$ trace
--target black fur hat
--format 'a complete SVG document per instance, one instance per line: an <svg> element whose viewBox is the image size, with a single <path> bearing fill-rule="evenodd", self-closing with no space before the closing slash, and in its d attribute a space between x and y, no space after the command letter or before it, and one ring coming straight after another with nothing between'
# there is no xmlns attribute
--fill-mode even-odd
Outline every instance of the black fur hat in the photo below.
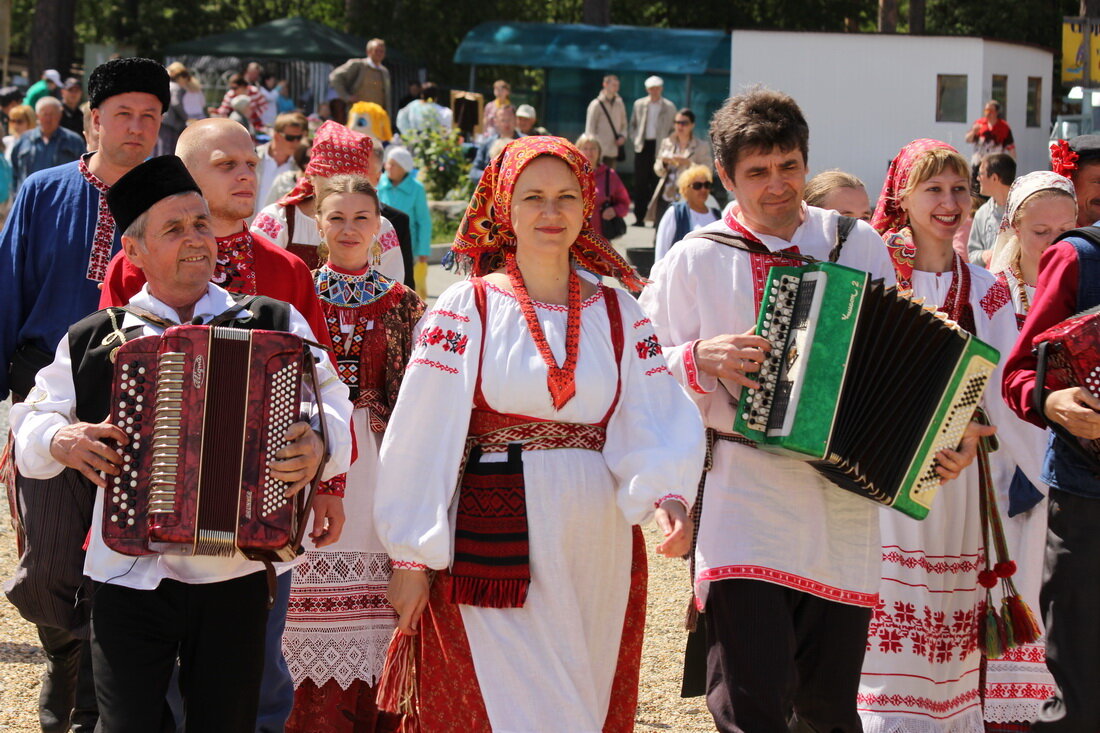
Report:
<svg viewBox="0 0 1100 733"><path fill-rule="evenodd" d="M107 98L120 94L132 92L148 93L158 98L162 102L163 111L167 111L170 105L169 76L164 66L154 60L134 57L109 60L95 68L90 75L87 86L90 108L96 108Z"/></svg>

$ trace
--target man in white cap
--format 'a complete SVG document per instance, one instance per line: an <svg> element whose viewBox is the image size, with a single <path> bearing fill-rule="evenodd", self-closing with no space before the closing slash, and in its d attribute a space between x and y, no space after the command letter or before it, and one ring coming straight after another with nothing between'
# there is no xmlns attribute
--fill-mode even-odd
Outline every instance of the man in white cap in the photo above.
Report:
<svg viewBox="0 0 1100 733"><path fill-rule="evenodd" d="M635 101L630 122L630 132L635 152L633 201L635 208L635 226L644 226L645 212L658 181L654 168L658 143L672 133L676 111L675 105L663 96L663 80L658 76L652 75L643 82L648 95Z"/></svg>
<svg viewBox="0 0 1100 733"><path fill-rule="evenodd" d="M62 87L62 80L58 71L54 69L47 69L39 80L28 89L23 103L28 106L34 107L39 99L45 96L54 96L58 88Z"/></svg>
<svg viewBox="0 0 1100 733"><path fill-rule="evenodd" d="M522 104L516 109L517 126L520 132L524 135L549 135L550 133L543 127L537 125L537 114L535 108L528 104Z"/></svg>

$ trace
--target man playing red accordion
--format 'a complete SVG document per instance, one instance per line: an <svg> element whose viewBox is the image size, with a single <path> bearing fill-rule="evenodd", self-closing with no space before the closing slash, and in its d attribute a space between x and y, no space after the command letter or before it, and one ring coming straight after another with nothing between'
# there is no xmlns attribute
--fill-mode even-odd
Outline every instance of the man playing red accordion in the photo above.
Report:
<svg viewBox="0 0 1100 733"><path fill-rule="evenodd" d="M126 443L126 434L108 422L114 347L135 337L160 334L167 323L204 324L228 311L241 310L227 325L274 330L281 321L288 331L312 342L315 336L303 316L291 306L271 299L234 296L211 282L217 250L207 205L182 162L173 155L148 160L122 177L108 193L108 203L120 231L126 256L143 271L148 283L129 302L130 310L104 309L74 324L58 346L53 363L41 371L27 400L11 410L19 470L32 478L47 478L71 468L98 488L84 573L92 579L92 655L103 731L144 733L161 729L165 695L177 656L189 731L254 731L264 643L269 584L262 564L242 557L203 557L161 554L128 557L108 548L101 533L103 493L108 477L119 474L122 460L115 446ZM348 392L322 352L315 350L319 402L324 406L331 456L322 479L346 471L351 453ZM284 436L288 443L268 465L272 475L290 485L289 494L301 490L315 476L325 448L310 422L294 422ZM337 540L342 527L342 513L319 513L311 534L319 546Z"/></svg>
<svg viewBox="0 0 1100 733"><path fill-rule="evenodd" d="M1046 702L1032 731L1092 731L1100 729L1100 700L1095 693L1100 685L1100 625L1095 621L1100 604L1100 530L1100 474L1059 435L1050 435L1042 478L1050 485L1046 564L1040 601L1047 632L1047 663L1059 691ZM1020 417L1040 426L1058 424L1079 438L1100 439L1100 400L1083 387L1059 388L1048 395L1041 415L1034 401L1037 359L1033 352L1034 338L1079 312L1100 305L1100 229L1094 225L1071 231L1042 254L1034 302L1014 348L1004 366L1003 395L1008 404ZM1082 136L1053 147L1055 171L1085 185L1077 186L1079 225L1092 223L1097 214L1091 180L1100 170L1100 136Z"/></svg>

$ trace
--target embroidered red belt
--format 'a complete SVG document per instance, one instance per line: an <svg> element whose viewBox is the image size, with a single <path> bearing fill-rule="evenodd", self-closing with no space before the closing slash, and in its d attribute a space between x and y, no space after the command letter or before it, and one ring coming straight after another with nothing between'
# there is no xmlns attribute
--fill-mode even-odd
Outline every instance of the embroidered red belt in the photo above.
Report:
<svg viewBox="0 0 1100 733"><path fill-rule="evenodd" d="M524 450L543 450L573 448L602 451L606 438L606 428L601 425L540 420L475 409L472 414L467 447L479 446L483 452L507 452L509 444L519 443Z"/></svg>

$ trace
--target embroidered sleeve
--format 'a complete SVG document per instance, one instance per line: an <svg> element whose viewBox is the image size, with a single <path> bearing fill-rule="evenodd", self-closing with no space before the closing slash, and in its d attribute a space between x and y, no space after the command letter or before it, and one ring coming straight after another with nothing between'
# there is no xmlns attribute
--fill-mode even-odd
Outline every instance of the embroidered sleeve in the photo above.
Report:
<svg viewBox="0 0 1100 733"><path fill-rule="evenodd" d="M335 476L328 480L319 483L317 490L317 495L330 495L344 498L346 486L346 472Z"/></svg>
<svg viewBox="0 0 1100 733"><path fill-rule="evenodd" d="M379 473L375 491L374 520L380 541L394 560L419 563L435 570L450 565L453 534L448 513L457 485L459 468L465 448L480 353L481 323L470 282L452 285L420 320L410 339L411 354L382 443Z"/></svg>
<svg viewBox="0 0 1100 733"><path fill-rule="evenodd" d="M622 366L622 389L619 404L608 425L604 457L618 484L617 502L625 517L633 524L648 521L657 505L670 496L680 497L687 506L694 498L704 455L704 433L699 411L667 368L653 325L645 318L636 302L625 296L620 298L626 335L626 345Z"/></svg>
<svg viewBox="0 0 1100 733"><path fill-rule="evenodd" d="M985 294L980 301L980 307L988 318L993 318L994 314L1007 304L1013 300L1006 280L1002 272L994 284Z"/></svg>

